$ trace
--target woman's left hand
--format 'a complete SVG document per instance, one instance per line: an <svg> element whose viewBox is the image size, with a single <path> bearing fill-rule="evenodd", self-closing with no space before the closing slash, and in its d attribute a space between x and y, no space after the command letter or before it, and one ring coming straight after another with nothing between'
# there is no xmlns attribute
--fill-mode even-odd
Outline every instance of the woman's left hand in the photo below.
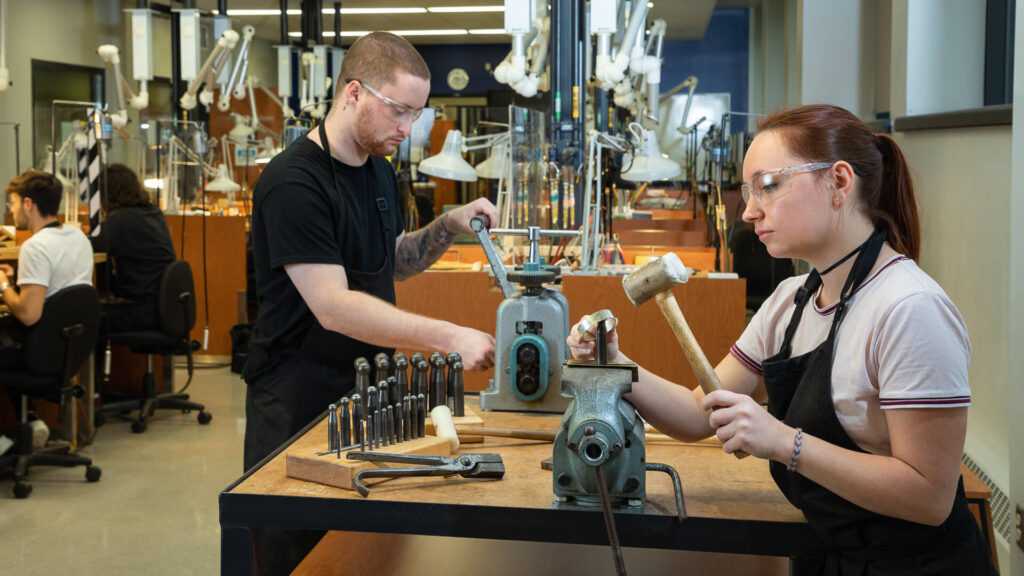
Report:
<svg viewBox="0 0 1024 576"><path fill-rule="evenodd" d="M709 423L716 433L717 438L723 442L723 448L726 453L732 453L741 450L758 457L767 459L788 460L795 430L773 417L748 395L735 393L727 390L718 390L705 396L702 403L704 410L716 409L710 414Z"/></svg>

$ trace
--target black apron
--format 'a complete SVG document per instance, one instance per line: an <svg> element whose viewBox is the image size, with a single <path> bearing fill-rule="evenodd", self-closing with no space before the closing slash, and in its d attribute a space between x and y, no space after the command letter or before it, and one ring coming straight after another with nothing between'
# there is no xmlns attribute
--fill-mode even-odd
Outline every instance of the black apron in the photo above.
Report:
<svg viewBox="0 0 1024 576"><path fill-rule="evenodd" d="M345 271L350 289L369 294L394 305L396 301L394 282L395 253L397 234L392 230L393 224L389 210L399 208L389 206L388 200L382 192L394 176L386 171L392 169L386 161L371 156L368 160L372 164L375 174L377 192L375 200L381 227L381 241L385 246L385 260L378 270L371 272L364 272L348 268ZM318 322L314 322L301 347L301 355L310 360L344 366L346 374L350 380L354 380L353 362L360 357L371 359L379 352L386 352L391 357L395 349L386 349L356 340L342 334L325 329ZM340 187L324 126L322 122L318 128L321 141L337 194L341 195L345 193ZM356 247L346 247L346 249L359 249Z"/></svg>
<svg viewBox="0 0 1024 576"><path fill-rule="evenodd" d="M371 359L381 351L391 356L395 350L362 342L324 328L314 319L296 354L269 374L263 375L248 385L246 408L247 418L244 465L249 469L304 427L354 387L354 359L361 357ZM387 160L371 156L368 161L372 164L376 180L375 205L380 223L380 240L385 246L385 260L378 270L371 273L345 268L349 289L369 294L394 305L396 301L394 284L395 248L398 232L389 211L399 208L392 205L385 192L394 188L394 174ZM319 132L324 154L324 166L331 171L336 194L354 193L340 188L325 130L321 122ZM343 245L339 235L338 241L344 252L360 250L359 246Z"/></svg>
<svg viewBox="0 0 1024 576"><path fill-rule="evenodd" d="M809 523L828 548L819 571L829 575L940 575L959 576L996 574L978 526L967 505L961 477L950 515L942 525L934 527L874 513L848 501L796 472L789 472L785 464L772 461L769 466L773 479L792 504L802 510ZM843 429L833 405L831 380L836 334L853 294L870 272L885 241L885 230L878 230L869 239L860 252L844 285L827 339L811 352L791 358L791 344L805 306L821 285L821 275L814 269L796 295L794 311L779 352L763 362L763 375L768 397L768 410L775 417L792 427L799 427L809 434L846 449L863 452Z"/></svg>

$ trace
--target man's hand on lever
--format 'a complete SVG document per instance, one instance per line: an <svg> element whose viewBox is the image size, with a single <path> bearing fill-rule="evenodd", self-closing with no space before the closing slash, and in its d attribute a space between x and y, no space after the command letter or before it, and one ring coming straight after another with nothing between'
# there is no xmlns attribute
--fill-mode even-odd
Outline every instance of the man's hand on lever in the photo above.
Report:
<svg viewBox="0 0 1024 576"><path fill-rule="evenodd" d="M448 227L451 232L474 232L470 226L470 221L475 217L481 217L485 222L488 228L496 227L499 220L496 207L487 198L480 198L470 203L462 206L448 213L449 225Z"/></svg>

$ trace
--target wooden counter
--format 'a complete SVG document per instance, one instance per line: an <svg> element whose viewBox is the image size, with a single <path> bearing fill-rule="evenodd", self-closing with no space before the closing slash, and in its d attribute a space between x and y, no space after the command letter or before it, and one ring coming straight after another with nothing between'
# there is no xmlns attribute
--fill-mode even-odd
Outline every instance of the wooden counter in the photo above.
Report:
<svg viewBox="0 0 1024 576"><path fill-rule="evenodd" d="M618 328L624 352L639 364L659 375L690 388L696 387L697 382L684 358L671 330L656 304L652 302L639 308L632 305L622 291L622 276L592 276L568 275L563 278L562 290L570 304L570 326L585 315L607 307L619 320ZM495 334L497 307L503 300L500 290L486 272L442 272L428 271L396 284L397 306L405 310ZM725 355L745 328L745 280L693 278L673 290L690 327L711 363L715 366ZM492 372L466 372L466 390L485 390ZM407 355L417 351L405 349Z"/></svg>
<svg viewBox="0 0 1024 576"><path fill-rule="evenodd" d="M206 312L206 300L208 296L210 337L208 349L199 349L198 355L231 356L230 330L238 321L238 293L246 289L246 228L247 218L243 216L209 216L205 217L206 259L205 269L210 274L204 287L204 273L203 234L204 218L200 216L167 215L166 218L178 257L188 261L192 269L196 294L196 322L191 334L191 338L202 343L204 329L207 323ZM184 220L184 252L182 252L182 226Z"/></svg>

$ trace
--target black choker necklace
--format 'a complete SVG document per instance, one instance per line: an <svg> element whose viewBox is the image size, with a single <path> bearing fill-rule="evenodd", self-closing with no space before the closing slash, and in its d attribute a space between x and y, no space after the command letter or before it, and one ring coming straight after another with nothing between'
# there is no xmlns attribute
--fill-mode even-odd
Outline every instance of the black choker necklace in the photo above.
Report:
<svg viewBox="0 0 1024 576"><path fill-rule="evenodd" d="M61 225L59 221L55 221L47 224L43 226L40 230L48 228L60 228Z"/></svg>
<svg viewBox="0 0 1024 576"><path fill-rule="evenodd" d="M864 242L848 254L830 266L825 270L819 273L820 276L824 276L838 267L855 255L861 251L867 244L870 240L870 236L869 239Z"/></svg>

